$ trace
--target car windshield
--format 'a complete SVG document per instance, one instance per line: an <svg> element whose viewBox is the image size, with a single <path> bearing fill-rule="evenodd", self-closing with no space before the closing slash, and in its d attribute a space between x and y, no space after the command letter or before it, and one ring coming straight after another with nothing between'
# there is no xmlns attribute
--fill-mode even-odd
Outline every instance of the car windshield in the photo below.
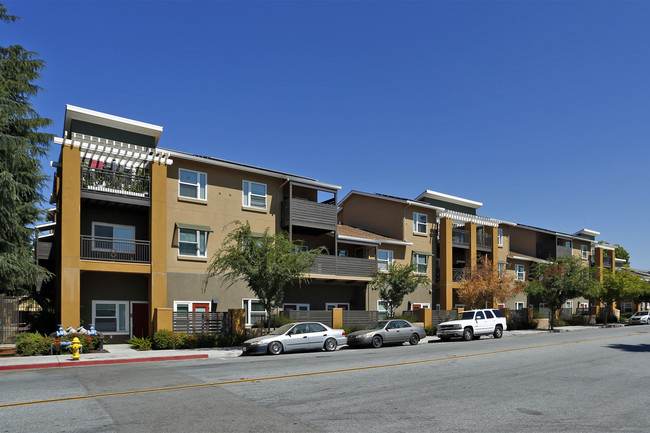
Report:
<svg viewBox="0 0 650 433"><path fill-rule="evenodd" d="M381 321L374 323L366 327L365 329L371 330L376 329L381 329L385 327L388 322L386 321Z"/></svg>
<svg viewBox="0 0 650 433"><path fill-rule="evenodd" d="M467 312L460 312L455 320L470 320L474 318L475 311L471 311Z"/></svg>
<svg viewBox="0 0 650 433"><path fill-rule="evenodd" d="M270 332L270 335L280 335L284 334L292 328L295 324L291 323L290 324L286 324Z"/></svg>
<svg viewBox="0 0 650 433"><path fill-rule="evenodd" d="M648 311L642 311L635 313L634 316L644 316L648 315Z"/></svg>

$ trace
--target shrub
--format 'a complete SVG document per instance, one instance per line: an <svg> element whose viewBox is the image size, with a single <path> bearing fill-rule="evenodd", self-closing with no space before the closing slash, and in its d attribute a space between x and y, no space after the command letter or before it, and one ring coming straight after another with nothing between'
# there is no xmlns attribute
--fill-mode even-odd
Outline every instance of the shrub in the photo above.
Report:
<svg viewBox="0 0 650 433"><path fill-rule="evenodd" d="M290 319L290 318L283 315L279 315L274 317L274 319L271 326L277 328L289 323L293 323L297 321Z"/></svg>
<svg viewBox="0 0 650 433"><path fill-rule="evenodd" d="M187 335L180 333L174 333L169 330L159 330L154 333L152 339L152 347L156 350L179 349L185 348L187 341Z"/></svg>
<svg viewBox="0 0 650 433"><path fill-rule="evenodd" d="M147 351L152 349L152 340L147 337L135 337L135 336L131 339L126 341L127 344L129 344L131 348L140 351Z"/></svg>
<svg viewBox="0 0 650 433"><path fill-rule="evenodd" d="M584 316L580 315L575 315L571 317L571 318L568 322L569 325L574 326L578 326L583 325L585 324L585 320Z"/></svg>
<svg viewBox="0 0 650 433"><path fill-rule="evenodd" d="M429 326L425 328L426 335L429 336L435 336L437 333L437 326L433 325L435 326Z"/></svg>
<svg viewBox="0 0 650 433"><path fill-rule="evenodd" d="M33 333L23 333L17 334L14 340L16 347L16 352L22 356L47 355L50 353L51 345L55 342L55 338L47 337L37 332Z"/></svg>
<svg viewBox="0 0 650 433"><path fill-rule="evenodd" d="M634 313L635 312L629 312L625 313L621 313L620 316L620 322L624 322L631 317Z"/></svg>
<svg viewBox="0 0 650 433"><path fill-rule="evenodd" d="M417 315L413 316L405 316L401 315L399 316L395 316L394 319L398 319L407 321L410 323L418 322L418 317Z"/></svg>
<svg viewBox="0 0 650 433"><path fill-rule="evenodd" d="M244 341L248 339L246 335L238 334L226 336L219 336L217 340L217 347L231 347L242 346Z"/></svg>

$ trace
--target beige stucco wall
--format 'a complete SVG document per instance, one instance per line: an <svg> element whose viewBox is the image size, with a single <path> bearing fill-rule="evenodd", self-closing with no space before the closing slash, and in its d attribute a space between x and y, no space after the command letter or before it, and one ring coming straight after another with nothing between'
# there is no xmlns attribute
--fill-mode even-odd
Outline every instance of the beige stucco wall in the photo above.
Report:
<svg viewBox="0 0 650 433"><path fill-rule="evenodd" d="M346 200L338 215L340 223L352 226L398 239L403 239L404 233L403 221L404 211L404 205L401 203L360 195L352 195Z"/></svg>

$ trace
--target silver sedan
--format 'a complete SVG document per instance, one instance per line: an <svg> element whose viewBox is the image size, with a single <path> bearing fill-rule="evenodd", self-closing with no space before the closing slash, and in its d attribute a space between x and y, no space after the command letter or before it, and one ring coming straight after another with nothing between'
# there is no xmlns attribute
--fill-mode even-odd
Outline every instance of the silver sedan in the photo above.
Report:
<svg viewBox="0 0 650 433"><path fill-rule="evenodd" d="M424 327L412 324L407 321L398 319L392 320L383 320L372 324L363 330L354 332L349 334L347 340L348 345L352 347L359 346L370 346L378 348L384 344L409 342L412 346L418 344L421 339L426 337L426 333Z"/></svg>
<svg viewBox="0 0 650 433"><path fill-rule="evenodd" d="M319 350L334 351L338 345L346 343L345 331L342 329L333 329L319 322L301 322L286 324L276 329L267 335L250 339L244 342L242 350L243 354L266 353L277 355L283 352L302 350Z"/></svg>

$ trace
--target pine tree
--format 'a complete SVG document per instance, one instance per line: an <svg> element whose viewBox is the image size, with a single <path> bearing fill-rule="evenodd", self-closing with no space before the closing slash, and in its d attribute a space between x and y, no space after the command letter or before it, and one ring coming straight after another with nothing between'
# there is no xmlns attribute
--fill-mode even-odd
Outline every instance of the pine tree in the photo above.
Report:
<svg viewBox="0 0 650 433"><path fill-rule="evenodd" d="M37 58L37 54L29 51L18 45L6 47L0 46L0 294L13 295L27 294L40 281L50 277L50 273L36 264L32 251L34 230L30 228L39 218L41 212L39 203L42 198L40 191L45 185L46 178L42 170L40 158L46 155L52 135L37 131L51 124L51 120L42 118L31 108L31 100L41 88L33 83L41 77L40 71L44 68L44 61ZM5 6L0 3L0 21L7 23L14 23L19 17L9 15Z"/></svg>

